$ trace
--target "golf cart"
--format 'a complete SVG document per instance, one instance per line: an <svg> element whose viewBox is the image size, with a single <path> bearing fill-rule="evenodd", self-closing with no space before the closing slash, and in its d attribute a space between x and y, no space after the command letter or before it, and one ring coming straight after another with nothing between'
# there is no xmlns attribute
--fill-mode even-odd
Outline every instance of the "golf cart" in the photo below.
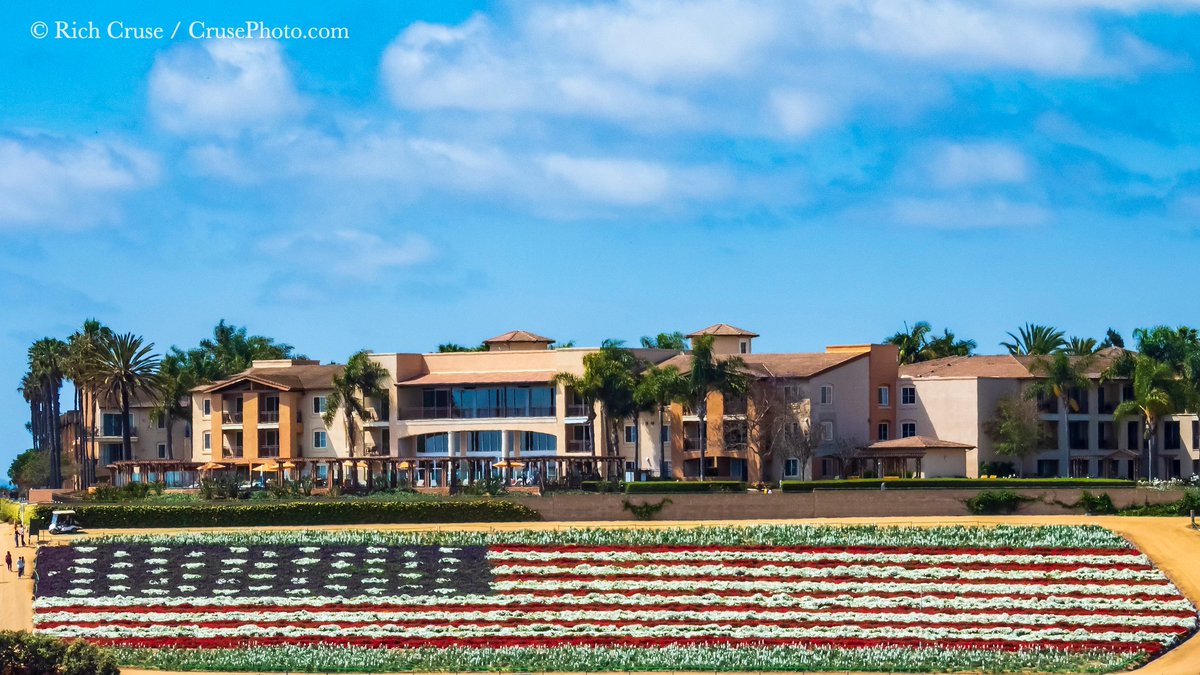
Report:
<svg viewBox="0 0 1200 675"><path fill-rule="evenodd" d="M47 529L52 534L67 534L80 532L83 528L74 520L75 512L71 510L54 510L51 515L51 519Z"/></svg>

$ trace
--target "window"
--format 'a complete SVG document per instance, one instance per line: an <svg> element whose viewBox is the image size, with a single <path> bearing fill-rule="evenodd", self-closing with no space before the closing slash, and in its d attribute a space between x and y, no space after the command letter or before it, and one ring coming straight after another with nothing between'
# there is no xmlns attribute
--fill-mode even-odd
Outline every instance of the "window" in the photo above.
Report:
<svg viewBox="0 0 1200 675"><path fill-rule="evenodd" d="M821 422L821 438L822 442L829 443L833 442L834 438L834 425L832 421L827 420Z"/></svg>
<svg viewBox="0 0 1200 675"><path fill-rule="evenodd" d="M211 432L205 431L203 434L203 446L202 446L204 450L211 450Z"/></svg>
<svg viewBox="0 0 1200 675"><path fill-rule="evenodd" d="M916 388L911 386L907 386L902 388L902 396L901 405L916 405Z"/></svg>
<svg viewBox="0 0 1200 675"><path fill-rule="evenodd" d="M313 410L314 414L322 414L326 411L327 397L323 396L313 396Z"/></svg>
<svg viewBox="0 0 1200 675"><path fill-rule="evenodd" d="M427 434L416 437L416 452L421 453L440 453L444 454L448 452L448 433L436 433L434 434Z"/></svg>
<svg viewBox="0 0 1200 675"><path fill-rule="evenodd" d="M1134 450L1138 450L1142 449L1142 434L1140 421L1129 421L1127 424L1127 449Z"/></svg>
<svg viewBox="0 0 1200 675"><path fill-rule="evenodd" d="M157 428L161 430L166 428L166 415L157 415Z"/></svg>
<svg viewBox="0 0 1200 675"><path fill-rule="evenodd" d="M800 462L798 458L788 458L785 462L784 473L786 477L796 477L800 475Z"/></svg>
<svg viewBox="0 0 1200 675"><path fill-rule="evenodd" d="M1163 423L1164 437L1164 442L1163 447L1167 450L1177 450L1181 448L1181 434L1179 421L1175 420L1168 420Z"/></svg>
<svg viewBox="0 0 1200 675"><path fill-rule="evenodd" d="M903 422L901 426L901 438L907 438L916 436L916 426L915 422Z"/></svg>
<svg viewBox="0 0 1200 675"><path fill-rule="evenodd" d="M633 425L626 425L624 428L624 442L627 444L634 444L637 439L637 428Z"/></svg>
<svg viewBox="0 0 1200 675"><path fill-rule="evenodd" d="M745 339L741 339L739 343L740 354L749 354L749 341Z"/></svg>
<svg viewBox="0 0 1200 675"><path fill-rule="evenodd" d="M1059 473L1059 464L1058 460L1037 460L1037 464L1036 468L1038 476L1044 478L1058 477Z"/></svg>
<svg viewBox="0 0 1200 675"><path fill-rule="evenodd" d="M492 453L490 454L500 455L502 451L502 434L507 432L496 431L477 431L469 432L466 436L467 452Z"/></svg>
<svg viewBox="0 0 1200 675"><path fill-rule="evenodd" d="M522 452L555 452L557 449L557 437L553 435L549 434L534 432L521 432L521 448Z"/></svg>
<svg viewBox="0 0 1200 675"><path fill-rule="evenodd" d="M877 441L884 441L888 440L889 436L889 422L882 422L877 425Z"/></svg>
<svg viewBox="0 0 1200 675"><path fill-rule="evenodd" d="M327 447L327 433L324 431L314 431L312 438L312 449L323 449Z"/></svg>
<svg viewBox="0 0 1200 675"><path fill-rule="evenodd" d="M258 449L260 457L278 457L280 452L280 445L279 430L275 428L261 429L258 432Z"/></svg>
<svg viewBox="0 0 1200 675"><path fill-rule="evenodd" d="M790 403L800 402L802 399L803 393L801 385L785 385L783 388L783 392L785 400Z"/></svg>
<svg viewBox="0 0 1200 675"><path fill-rule="evenodd" d="M877 402L879 406L890 406L890 387L886 385L877 387Z"/></svg>
<svg viewBox="0 0 1200 675"><path fill-rule="evenodd" d="M157 455L159 459L167 459L167 447L165 443L157 443Z"/></svg>
<svg viewBox="0 0 1200 675"><path fill-rule="evenodd" d="M822 477L829 478L837 475L836 462L830 458L823 458L821 461L821 467Z"/></svg>
<svg viewBox="0 0 1200 675"><path fill-rule="evenodd" d="M205 398L203 400L202 411L203 417L211 417L211 399Z"/></svg>
<svg viewBox="0 0 1200 675"><path fill-rule="evenodd" d="M660 426L660 441L664 443L669 442L671 437L671 428L669 424L665 423Z"/></svg>
<svg viewBox="0 0 1200 675"><path fill-rule="evenodd" d="M831 405L833 402L833 386L828 384L820 386L820 403L823 405Z"/></svg>

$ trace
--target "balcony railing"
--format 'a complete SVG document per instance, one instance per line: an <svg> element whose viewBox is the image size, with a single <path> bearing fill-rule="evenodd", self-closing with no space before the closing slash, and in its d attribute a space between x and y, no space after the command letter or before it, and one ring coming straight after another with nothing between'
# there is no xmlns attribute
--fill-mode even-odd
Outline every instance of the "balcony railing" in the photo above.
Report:
<svg viewBox="0 0 1200 675"><path fill-rule="evenodd" d="M123 433L122 427L120 425L110 426L106 425L100 431L98 435L102 437L121 437ZM135 437L138 435L136 427L129 427L130 437Z"/></svg>
<svg viewBox="0 0 1200 675"><path fill-rule="evenodd" d="M223 413L223 420L225 424L239 424L243 423L243 412L237 411L228 411Z"/></svg>
<svg viewBox="0 0 1200 675"><path fill-rule="evenodd" d="M684 437L684 449L688 451L697 451L701 449L701 439L698 437Z"/></svg>
<svg viewBox="0 0 1200 675"><path fill-rule="evenodd" d="M243 458L243 448L240 446L233 448L223 448L222 453L222 458L228 459L233 458Z"/></svg>
<svg viewBox="0 0 1200 675"><path fill-rule="evenodd" d="M586 452L590 450L590 445L588 441L582 440L567 440L567 452Z"/></svg>
<svg viewBox="0 0 1200 675"><path fill-rule="evenodd" d="M747 401L744 399L736 399L734 400L728 400L724 402L724 415L745 415L747 412Z"/></svg>
<svg viewBox="0 0 1200 675"><path fill-rule="evenodd" d="M260 423L278 423L280 418L279 410L273 410L271 411L265 410L259 412L258 419Z"/></svg>
<svg viewBox="0 0 1200 675"><path fill-rule="evenodd" d="M566 417L587 417L589 406L582 404L571 404L566 407Z"/></svg>
<svg viewBox="0 0 1200 675"><path fill-rule="evenodd" d="M269 445L259 445L259 457L279 457L280 446L277 444L271 444Z"/></svg>
<svg viewBox="0 0 1200 675"><path fill-rule="evenodd" d="M431 419L474 419L497 418L552 417L556 414L553 407L542 407L532 406L526 409L511 409L491 407L485 408L461 409L448 406L439 406L433 407L422 406L402 408L400 412L400 419L408 420Z"/></svg>

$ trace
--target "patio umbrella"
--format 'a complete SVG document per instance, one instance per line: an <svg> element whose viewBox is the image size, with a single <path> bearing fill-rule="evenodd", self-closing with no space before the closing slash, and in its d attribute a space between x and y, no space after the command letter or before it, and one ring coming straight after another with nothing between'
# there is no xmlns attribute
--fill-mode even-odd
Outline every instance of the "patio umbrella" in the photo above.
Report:
<svg viewBox="0 0 1200 675"><path fill-rule="evenodd" d="M493 464L493 467L498 468L517 468L524 467L525 463L518 460L507 460L507 459Z"/></svg>
<svg viewBox="0 0 1200 675"><path fill-rule="evenodd" d="M285 461L281 466L281 468L286 469L292 469L296 468L296 466L293 462L289 461Z"/></svg>
<svg viewBox="0 0 1200 675"><path fill-rule="evenodd" d="M397 469L402 470L406 470L410 469L412 465L409 461L400 461L396 466Z"/></svg>
<svg viewBox="0 0 1200 675"><path fill-rule="evenodd" d="M275 472L279 470L278 464L273 462L269 463L266 463L255 468L254 470L260 472Z"/></svg>

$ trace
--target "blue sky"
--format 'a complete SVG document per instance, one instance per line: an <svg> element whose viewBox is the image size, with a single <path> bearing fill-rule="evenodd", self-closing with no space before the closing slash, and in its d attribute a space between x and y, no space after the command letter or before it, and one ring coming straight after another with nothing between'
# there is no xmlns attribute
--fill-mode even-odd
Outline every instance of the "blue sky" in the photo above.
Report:
<svg viewBox="0 0 1200 675"><path fill-rule="evenodd" d="M222 318L294 344L311 357L339 361L356 349L427 350L442 341L472 342L517 327L584 344L724 321L759 331L758 351L819 350L826 343L876 341L908 322L925 319L977 340L986 353L1022 321L1047 322L1080 336L1156 323L1195 323L1193 266L1200 222L1200 20L1198 3L1106 0L809 0L751 3L705 2L522 3L207 3L204 10L132 3L7 3L0 15L0 384L0 467L28 443L18 385L29 341L47 335L65 337L88 316L144 335L161 347L193 345ZM251 19L273 26L345 27L350 39L333 41L186 39L187 24L236 25ZM33 39L35 21L106 25L184 27L175 40Z"/></svg>

